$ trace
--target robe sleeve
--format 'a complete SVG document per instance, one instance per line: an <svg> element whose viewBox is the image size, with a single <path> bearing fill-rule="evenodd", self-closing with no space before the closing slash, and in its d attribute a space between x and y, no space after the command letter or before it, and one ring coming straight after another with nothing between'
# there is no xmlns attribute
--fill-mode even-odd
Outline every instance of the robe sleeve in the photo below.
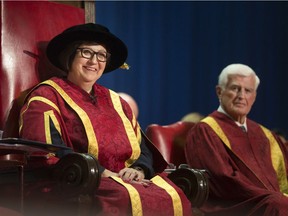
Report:
<svg viewBox="0 0 288 216"><path fill-rule="evenodd" d="M141 154L139 158L132 166L133 167L141 167L144 171L145 177L147 178L151 178L154 174L153 163L153 159L152 154L146 145L144 140L143 138L140 146L141 150ZM53 123L54 122L51 122L50 127L51 135L53 144L61 145L65 145L61 137ZM60 151L62 152L58 152L58 154L56 156L60 158L69 153L71 153L71 151ZM105 168L100 163L99 166L99 171L101 175L104 172Z"/></svg>
<svg viewBox="0 0 288 216"><path fill-rule="evenodd" d="M20 115L19 130L20 137L50 144L52 144L53 139L57 140L57 144L64 144L62 141L66 133L61 115L58 106L53 97L53 92L48 90L50 88L38 88L30 94L29 98L27 98L25 105L22 107ZM52 130L52 128L56 128L56 131Z"/></svg>
<svg viewBox="0 0 288 216"><path fill-rule="evenodd" d="M63 125L63 120L53 97L53 92L48 89L50 88L38 88L31 92L30 94L21 110L19 124L19 133L20 137L26 139L31 140L38 141L49 144L54 144L66 146L66 145L63 141L63 137L67 134ZM32 167L53 164L57 162L59 156L67 154L69 152L58 152L54 158L50 153L48 159L35 162L34 164L30 164Z"/></svg>
<svg viewBox="0 0 288 216"><path fill-rule="evenodd" d="M135 162L132 166L133 167L141 167L144 171L145 177L147 178L151 178L154 174L155 173L153 167L153 157L151 152L146 145L145 141L142 137L142 140L140 146L141 150L141 154L139 158Z"/></svg>

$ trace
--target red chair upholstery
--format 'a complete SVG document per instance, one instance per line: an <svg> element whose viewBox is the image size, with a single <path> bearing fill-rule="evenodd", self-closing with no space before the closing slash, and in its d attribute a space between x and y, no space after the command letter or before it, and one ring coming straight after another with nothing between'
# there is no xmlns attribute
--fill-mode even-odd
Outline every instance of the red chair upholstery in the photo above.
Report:
<svg viewBox="0 0 288 216"><path fill-rule="evenodd" d="M84 9L68 5L46 1L1 1L1 21L0 25L1 29L0 78L0 130L4 130L3 137L14 137L11 139L0 139L0 215L12 215L13 211L8 208L21 212L27 207L25 198L23 194L28 179L30 185L35 179L35 186L40 179L49 182L51 191L56 191L55 199L61 199L58 195L62 197L61 192L65 192L63 200L67 194L66 186L70 188L70 197L75 196L78 201L78 195L94 192L97 187L99 182L98 163L93 157L85 154L75 153L66 155L53 167L46 169L41 167L39 177L33 169L33 179L27 178L31 172L28 172L24 169L29 157L29 150L35 142L31 141L26 142L14 138L18 136L18 122L19 114L26 92L28 91L41 81L45 80L53 76L56 69L47 60L45 54L45 49L48 41L63 30L71 26L78 24L85 23L85 16ZM41 196L38 197L37 203L41 201ZM85 211L88 209L84 201ZM37 209L36 205L31 207ZM14 171L20 168L19 172ZM74 202L72 206L77 206ZM75 182L71 183L70 180Z"/></svg>
<svg viewBox="0 0 288 216"><path fill-rule="evenodd" d="M48 41L57 34L72 25L84 23L85 19L84 9L62 4L46 1L1 1L1 43L0 66L0 79L1 85L0 99L1 103L0 108L0 130L4 130L3 136L18 137L18 117L20 108L26 91L27 91L41 81L42 81L54 75L50 72L56 70L46 60L44 53L45 47Z"/></svg>
<svg viewBox="0 0 288 216"><path fill-rule="evenodd" d="M3 137L18 137L18 122L19 112L21 107L26 93L38 83L54 75L56 69L46 60L45 51L47 42L58 33L73 25L80 24L85 22L85 15L83 9L78 8L67 5L45 1L1 1L1 43L0 66L0 82L1 87L0 98L0 130L4 130ZM97 161L89 155L74 153L76 154L69 154L60 159L52 171L52 174L41 167L39 175L40 179L49 182L52 175L56 188L51 187L40 188L39 197L34 198L37 203L43 202L43 191L48 193L58 191L60 192L55 194L55 200L60 201L66 201L65 196L67 192L66 188L74 194L69 194L71 202L76 201L77 205L69 203L71 209L64 208L64 211L68 210L70 214L58 212L52 205L49 213L45 212L37 205L32 205L32 210L45 213L45 215L71 215L72 210L74 214L79 215L76 208L79 204L79 213L89 213L89 208L79 195L87 195L88 192L93 193L99 182L98 168ZM5 165L4 174L0 165L0 204L3 209L0 209L0 215L4 215L4 210L8 206L2 206L14 195L8 190L17 191L17 181L15 173L6 172L6 168L9 167L9 161L2 161L14 156L22 156L27 153L13 147L13 151L7 150L7 140L0 141L0 164ZM15 164L15 161L11 161L11 167L20 166L22 169L26 164L24 157L23 163ZM71 184L69 181L73 177L79 177L72 183L78 183L71 191ZM28 210L24 196L24 214ZM22 199L24 193L16 194L16 198ZM21 200L20 211L23 211L23 200ZM12 188L8 188L6 184L14 184ZM37 182L33 176L33 180L36 188ZM26 187L25 177L27 173L25 171L24 180ZM23 179L23 173L19 176L22 178L21 183ZM86 200L91 204L89 197ZM71 174L70 170L76 172ZM32 174L36 174L35 169ZM29 212L27 215L32 216ZM91 190L89 186L93 186Z"/></svg>
<svg viewBox="0 0 288 216"><path fill-rule="evenodd" d="M168 177L178 186L183 190L186 195L190 200L193 207L193 215L203 215L199 209L208 198L209 190L208 180L208 176L205 170L199 170L190 168L186 163L184 148L188 131L196 124L192 122L179 121L169 125L163 125L153 124L149 125L146 129L146 135L149 140L157 147L162 154L164 158L171 165L175 165L174 169L169 168L165 171L169 173Z"/></svg>
<svg viewBox="0 0 288 216"><path fill-rule="evenodd" d="M146 134L149 139L154 143L162 154L165 160L169 163L171 163L178 167L181 164L186 164L184 149L185 142L188 131L193 127L195 123L178 121L178 122L168 125L162 126L164 125L153 124L149 125L146 130Z"/></svg>

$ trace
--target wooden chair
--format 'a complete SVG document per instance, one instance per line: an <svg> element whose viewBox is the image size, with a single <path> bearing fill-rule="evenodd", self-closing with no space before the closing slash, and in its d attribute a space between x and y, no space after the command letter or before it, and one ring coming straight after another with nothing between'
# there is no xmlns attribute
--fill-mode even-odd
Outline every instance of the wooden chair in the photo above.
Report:
<svg viewBox="0 0 288 216"><path fill-rule="evenodd" d="M47 187L39 188L39 200L41 200L44 191L55 194L55 199L61 200L67 200L67 203L75 206L75 201L81 212L73 212L78 215L88 210L86 209L87 200L84 196L96 190L99 184L100 180L98 169L98 162L91 156L87 154L73 153L69 154L58 161L56 165L50 168L43 168L31 171L26 169L27 159L30 158L30 153L37 150L52 153L62 149L47 149L45 144L31 141L18 139L18 119L21 106L26 93L38 83L53 76L52 72L57 70L47 60L45 54L45 49L49 40L68 27L78 24L85 23L85 13L84 9L64 4L46 1L1 1L1 33L0 74L1 89L0 96L0 130L3 131L3 139L0 139L0 215L5 215L9 208L23 213L27 211L27 201L24 194L27 193L25 186L28 182L36 185L38 181L43 181L47 182Z"/></svg>
<svg viewBox="0 0 288 216"><path fill-rule="evenodd" d="M18 124L19 112L26 93L38 83L51 77L55 71L61 73L48 62L45 55L45 49L48 41L60 32L73 25L84 23L86 14L83 9L64 4L46 1L1 1L1 31L0 78L1 85L0 100L0 130L4 130L3 135L4 139L0 139L0 206L0 215L4 214L4 209L11 208L30 216L46 215L89 215L89 209L92 203L90 194L96 191L100 181L98 169L98 161L88 154L72 153L61 158L53 168L40 167L36 170L29 170L25 169L30 152L36 149L51 152L64 150L59 146L54 149L47 149L47 145L27 140L18 139ZM35 195L33 200L24 199L27 192L25 185L34 183L39 193ZM46 193L52 195L55 204L46 212L41 209L41 202L45 202ZM65 201L66 205L60 207L58 202ZM38 186L39 182L45 182L44 186ZM179 176L175 175L176 181Z"/></svg>
<svg viewBox="0 0 288 216"><path fill-rule="evenodd" d="M70 26L78 24L85 23L85 14L83 9L57 3L45 1L1 1L1 8L2 13L1 18L1 37L0 74L1 90L0 99L1 103L0 110L0 130L4 130L4 137L18 137L18 121L19 109L22 105L22 102L26 92L40 82L54 75L53 71L57 71L47 60L45 54L45 49L49 40L57 34Z"/></svg>

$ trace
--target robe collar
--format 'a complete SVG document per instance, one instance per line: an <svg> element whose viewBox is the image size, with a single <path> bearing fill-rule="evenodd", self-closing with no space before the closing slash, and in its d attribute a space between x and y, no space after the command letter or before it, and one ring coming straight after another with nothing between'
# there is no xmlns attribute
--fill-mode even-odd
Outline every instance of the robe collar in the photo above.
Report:
<svg viewBox="0 0 288 216"><path fill-rule="evenodd" d="M234 121L236 125L240 127L244 126L246 131L248 131L246 120L247 119L246 117L243 124L242 124L236 121L223 109L221 105L220 104L217 110L219 112L224 114Z"/></svg>

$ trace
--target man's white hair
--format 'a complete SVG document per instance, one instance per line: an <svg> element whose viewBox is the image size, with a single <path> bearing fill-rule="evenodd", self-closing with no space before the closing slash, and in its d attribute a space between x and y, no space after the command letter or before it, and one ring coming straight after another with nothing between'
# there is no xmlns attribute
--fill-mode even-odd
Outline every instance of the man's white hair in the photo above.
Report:
<svg viewBox="0 0 288 216"><path fill-rule="evenodd" d="M229 75L235 75L246 76L244 77L253 75L255 78L255 89L256 91L260 83L260 79L259 78L256 74L253 69L248 66L243 64L235 63L236 64L231 64L225 67L220 74L218 80L218 85L222 87L222 88L226 87L226 83L227 85Z"/></svg>

